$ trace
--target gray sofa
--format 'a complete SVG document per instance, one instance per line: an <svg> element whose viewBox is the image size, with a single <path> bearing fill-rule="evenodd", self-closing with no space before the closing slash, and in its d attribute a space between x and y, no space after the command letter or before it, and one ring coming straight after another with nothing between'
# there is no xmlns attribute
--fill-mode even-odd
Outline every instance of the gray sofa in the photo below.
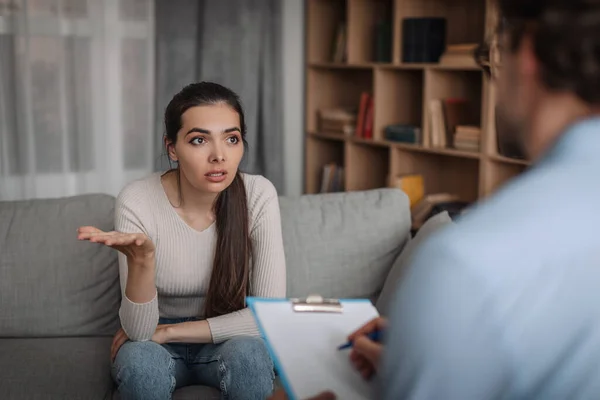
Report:
<svg viewBox="0 0 600 400"><path fill-rule="evenodd" d="M82 225L94 225L105 230L112 230L114 198L106 195L83 195L69 198L0 203L0 399L103 399L118 398L110 374L109 350L112 336L119 328L118 313L120 294L116 252L103 246L76 240L76 229ZM280 198L280 202L287 268L287 289L289 297L299 297L314 293L329 297L358 297L376 300L393 265L410 239L410 216L407 197L396 189L381 189L372 191ZM196 386L177 390L173 399L219 399L219 393L211 388Z"/></svg>

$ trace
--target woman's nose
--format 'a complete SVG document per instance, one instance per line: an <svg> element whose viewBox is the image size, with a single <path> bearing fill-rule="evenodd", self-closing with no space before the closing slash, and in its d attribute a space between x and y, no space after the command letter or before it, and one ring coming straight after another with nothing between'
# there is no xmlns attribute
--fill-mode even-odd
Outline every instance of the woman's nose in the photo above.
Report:
<svg viewBox="0 0 600 400"><path fill-rule="evenodd" d="M224 153L220 146L215 146L210 156L210 162L213 163L220 163L225 161Z"/></svg>

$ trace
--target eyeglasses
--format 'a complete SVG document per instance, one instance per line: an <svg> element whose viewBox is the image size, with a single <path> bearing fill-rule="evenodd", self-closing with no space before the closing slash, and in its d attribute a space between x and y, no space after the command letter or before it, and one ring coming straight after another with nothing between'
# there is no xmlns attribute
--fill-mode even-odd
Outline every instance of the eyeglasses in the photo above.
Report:
<svg viewBox="0 0 600 400"><path fill-rule="evenodd" d="M502 53L500 47L497 34L493 36L493 37L479 45L475 51L474 57L475 57L477 63L488 77L497 80L501 66L501 57Z"/></svg>

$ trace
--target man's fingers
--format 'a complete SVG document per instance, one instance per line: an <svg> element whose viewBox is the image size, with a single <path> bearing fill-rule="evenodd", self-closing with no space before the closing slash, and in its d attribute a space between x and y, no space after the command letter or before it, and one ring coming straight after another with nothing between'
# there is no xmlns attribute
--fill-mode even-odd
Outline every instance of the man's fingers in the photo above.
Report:
<svg viewBox="0 0 600 400"><path fill-rule="evenodd" d="M379 317L370 321L348 336L348 341L354 341L357 337L362 335L366 335L377 330L384 330L387 326L387 321L383 318Z"/></svg>
<svg viewBox="0 0 600 400"><path fill-rule="evenodd" d="M306 400L335 400L336 398L335 394L331 392L323 392L316 396L312 397Z"/></svg>
<svg viewBox="0 0 600 400"><path fill-rule="evenodd" d="M356 338L353 344L353 349L358 353L364 357L371 362L374 367L377 367L382 349L382 345L378 343L372 341L364 336L360 336Z"/></svg>

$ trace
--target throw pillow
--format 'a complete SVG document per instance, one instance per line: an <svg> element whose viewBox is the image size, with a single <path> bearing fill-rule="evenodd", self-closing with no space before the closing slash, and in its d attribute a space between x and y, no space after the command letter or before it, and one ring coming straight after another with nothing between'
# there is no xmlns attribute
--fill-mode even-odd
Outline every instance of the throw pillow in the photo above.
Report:
<svg viewBox="0 0 600 400"><path fill-rule="evenodd" d="M386 279L383 287L376 303L376 307L382 316L387 316L388 312L388 308L393 297L395 291L403 275L404 271L409 264L417 247L435 232L446 225L452 222L451 218L446 210L435 215L427 220L417 232L414 238L410 240L398 257L396 259Z"/></svg>

